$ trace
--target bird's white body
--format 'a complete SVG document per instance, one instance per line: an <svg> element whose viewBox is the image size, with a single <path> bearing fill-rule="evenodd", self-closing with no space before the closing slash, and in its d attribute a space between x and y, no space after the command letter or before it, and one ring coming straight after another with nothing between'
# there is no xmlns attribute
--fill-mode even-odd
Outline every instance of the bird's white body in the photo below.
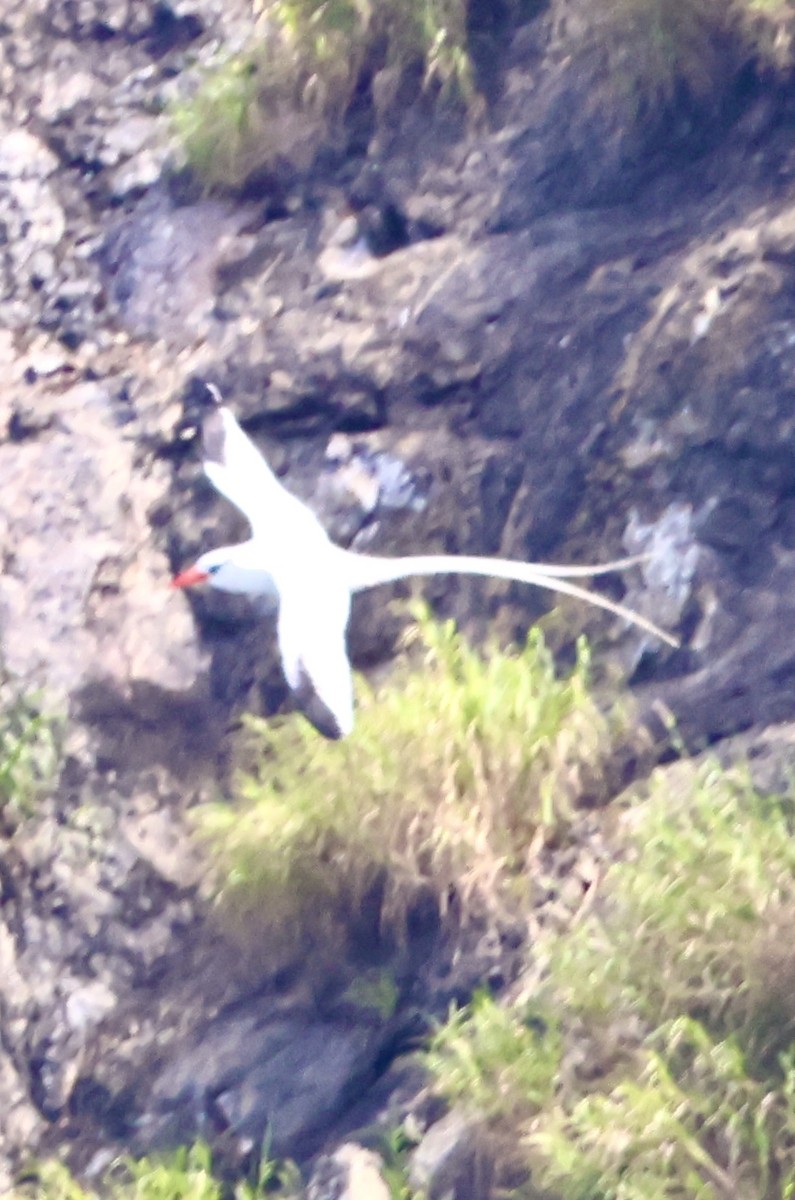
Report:
<svg viewBox="0 0 795 1200"><path fill-rule="evenodd" d="M439 555L384 558L350 552L333 544L315 514L283 487L227 407L219 407L206 419L204 428L205 472L216 488L248 518L253 536L244 543L209 551L175 579L177 587L205 581L220 590L275 600L278 604L278 640L285 677L303 711L322 733L336 738L350 733L354 718L352 676L345 643L352 594L365 589L411 576L456 573L487 576L528 583L571 595L621 616L674 646L677 641L639 614L568 581L572 578L590 576L627 566L638 559L623 559L597 567L575 567L519 562L488 557Z"/></svg>

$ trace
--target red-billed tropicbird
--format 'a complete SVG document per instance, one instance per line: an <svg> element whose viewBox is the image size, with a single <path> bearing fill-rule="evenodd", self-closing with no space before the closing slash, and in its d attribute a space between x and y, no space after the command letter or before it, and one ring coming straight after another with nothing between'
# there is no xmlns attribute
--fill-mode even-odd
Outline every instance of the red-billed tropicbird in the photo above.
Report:
<svg viewBox="0 0 795 1200"><path fill-rule="evenodd" d="M353 685L345 639L353 593L411 576L453 573L484 576L528 583L575 597L612 612L676 647L677 641L640 614L568 581L572 577L585 577L616 570L639 561L635 556L596 566L566 566L520 562L490 557L447 555L406 556L391 559L348 551L334 544L311 509L284 488L228 408L219 405L203 422L204 470L215 488L237 507L250 522L252 537L246 542L209 551L172 580L176 588L206 583L221 590L274 600L278 603L277 634L284 674L302 711L322 734L336 739L353 729Z"/></svg>

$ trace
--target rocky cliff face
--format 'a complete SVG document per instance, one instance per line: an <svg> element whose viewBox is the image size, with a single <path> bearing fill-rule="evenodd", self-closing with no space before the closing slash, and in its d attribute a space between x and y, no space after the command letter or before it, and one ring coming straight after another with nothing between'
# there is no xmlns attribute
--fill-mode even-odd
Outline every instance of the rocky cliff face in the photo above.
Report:
<svg viewBox="0 0 795 1200"><path fill-rule="evenodd" d="M706 107L670 105L665 120L628 123L611 109L598 42L583 34L574 57L561 54L563 18L576 30L578 5L558 3L492 45L488 118L479 123L419 100L384 119L360 114L348 142L301 172L224 200L190 197L169 169L174 144L164 106L189 85L190 72L247 36L249 7L231 0L23 2L0 13L0 209L2 220L0 439L0 631L4 668L66 715L62 779L31 822L5 828L2 865L0 1159L9 1168L23 1150L70 1142L83 1166L105 1147L225 1132L244 1155L271 1119L280 1153L308 1153L394 1058L405 1025L336 1008L334 987L290 963L242 967L205 915L180 824L187 808L224 778L227 727L244 705L270 711L284 700L267 624L222 596L187 601L166 589L171 569L240 528L200 475L195 433L205 381L216 382L291 488L312 502L342 542L386 551L451 550L589 562L642 548L651 554L626 600L684 636L675 654L572 604L552 631L562 647L584 628L621 663L646 714L663 702L692 746L795 716L795 457L792 450L795 350L792 93L787 76L766 77L751 54L729 40L721 49L724 85ZM521 590L457 581L432 585L433 599L476 631L524 629L546 602ZM365 665L388 658L398 627L380 595L363 601L354 618L352 654ZM459 990L492 969L510 973L510 954L485 934L470 947ZM403 968L407 980L445 957L444 935L431 921ZM353 201L370 243L340 245L339 197ZM323 1070L294 1095L295 1043ZM429 1005L450 994L426 985ZM151 1090L141 1080L165 1063Z"/></svg>

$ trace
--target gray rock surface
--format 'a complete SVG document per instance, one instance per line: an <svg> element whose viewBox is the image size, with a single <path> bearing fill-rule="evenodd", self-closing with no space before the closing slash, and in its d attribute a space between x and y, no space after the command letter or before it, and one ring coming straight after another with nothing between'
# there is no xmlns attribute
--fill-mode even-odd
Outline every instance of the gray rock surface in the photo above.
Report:
<svg viewBox="0 0 795 1200"><path fill-rule="evenodd" d="M337 1115L375 1075L374 1065L392 1035L377 1024L324 1019L297 1006L283 1014L269 1014L268 998L262 996L239 1000L200 1030L191 1047L181 1046L174 1061L166 1062L155 1078L146 1073L146 1103L150 1113L139 1120L138 1138L144 1148L159 1144L172 1145L206 1125L211 1130L214 1122L245 1151L259 1148L266 1137L273 1157L306 1153Z"/></svg>
<svg viewBox="0 0 795 1200"><path fill-rule="evenodd" d="M377 1155L355 1144L344 1143L331 1155L322 1157L315 1168L307 1189L307 1200L390 1200L390 1191L381 1172L381 1164Z"/></svg>
<svg viewBox="0 0 795 1200"><path fill-rule="evenodd" d="M493 1175L493 1168L485 1139L479 1131L476 1122L454 1110L431 1126L411 1155L408 1177L411 1185L430 1200L472 1200L489 1194Z"/></svg>
<svg viewBox="0 0 795 1200"><path fill-rule="evenodd" d="M114 417L112 382L77 382L55 390L22 384L24 401L12 405L9 423L13 435L0 445L0 501L3 513L4 570L0 584L0 619L4 633L3 658L7 669L33 686L46 686L58 699L77 698L90 682L104 682L121 696L146 687L164 693L187 694L201 679L203 658L188 612L169 601L164 587L169 567L162 553L152 545L147 509L168 484L162 470L141 479L132 438L123 438Z"/></svg>

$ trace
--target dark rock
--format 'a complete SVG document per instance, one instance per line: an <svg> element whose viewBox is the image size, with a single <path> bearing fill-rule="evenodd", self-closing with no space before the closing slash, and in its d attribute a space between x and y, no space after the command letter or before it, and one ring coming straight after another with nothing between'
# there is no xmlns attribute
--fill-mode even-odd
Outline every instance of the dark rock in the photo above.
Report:
<svg viewBox="0 0 795 1200"><path fill-rule="evenodd" d="M267 1133L269 1149L274 1156L304 1156L315 1147L329 1125L343 1113L374 1078L393 1033L377 1025L343 1023L325 1020L301 1010L267 1015L267 1002L262 997L239 1003L203 1029L193 1043L183 1048L153 1076L148 1071L140 1099L148 1114L140 1123L137 1144L143 1150L199 1136L209 1117L209 1104L227 1133L246 1147L259 1147Z"/></svg>
<svg viewBox="0 0 795 1200"><path fill-rule="evenodd" d="M515 117L521 99L534 116L525 119L508 152L515 165L490 225L495 232L521 228L549 213L575 208L624 204L636 197L642 186L676 164L686 165L713 145L745 103L742 72L748 60L739 31L722 30L719 7L705 5L703 44L692 53L700 56L698 72L710 77L710 85L696 90L685 80L675 80L655 94L654 69L671 70L670 64L648 63L645 71L625 61L633 53L631 20L620 25L628 10L570 2L552 6L567 31L565 48L552 46L542 67L526 66L525 81L520 79L510 102ZM637 93L633 85L633 73L637 73Z"/></svg>

